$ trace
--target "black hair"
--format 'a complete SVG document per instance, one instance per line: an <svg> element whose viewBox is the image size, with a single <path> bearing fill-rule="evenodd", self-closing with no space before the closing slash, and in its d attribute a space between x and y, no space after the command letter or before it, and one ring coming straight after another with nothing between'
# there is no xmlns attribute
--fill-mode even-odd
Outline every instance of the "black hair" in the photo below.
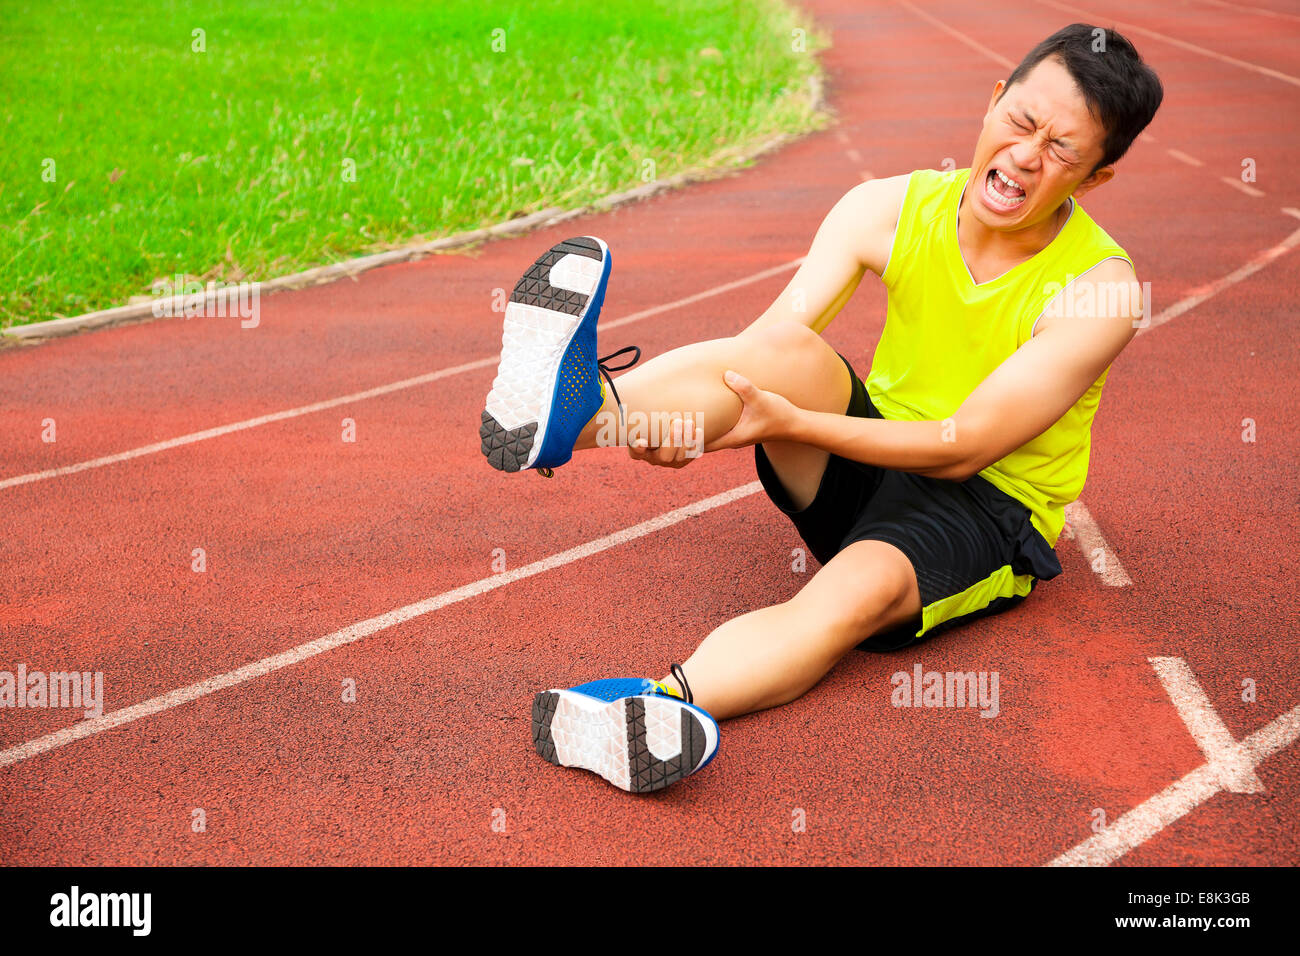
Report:
<svg viewBox="0 0 1300 956"><path fill-rule="evenodd" d="M1132 142L1151 121L1163 99L1163 87L1156 73L1142 59L1130 41L1117 31L1075 22L1056 32L1040 43L1020 62L1007 81L1002 95L1045 59L1055 57L1061 61L1084 97L1090 111L1106 131L1102 159L1094 169L1114 163L1126 153Z"/></svg>

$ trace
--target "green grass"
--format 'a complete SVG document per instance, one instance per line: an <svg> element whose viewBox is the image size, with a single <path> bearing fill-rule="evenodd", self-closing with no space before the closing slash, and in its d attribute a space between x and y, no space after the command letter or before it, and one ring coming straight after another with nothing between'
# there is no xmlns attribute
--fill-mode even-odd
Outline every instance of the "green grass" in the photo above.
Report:
<svg viewBox="0 0 1300 956"><path fill-rule="evenodd" d="M495 0L402 0L293 3L223 0L206 4L56 1L0 4L0 109L6 141L0 153L0 324L16 324L110 307L149 293L154 280L178 274L226 282L263 279L368 252L468 229L555 205L570 206L694 166L726 163L725 154L781 131L805 131L821 122L809 109L805 88L822 41L798 12L775 0ZM807 52L791 50L794 29L808 30ZM205 30L206 53L191 50L195 29ZM493 51L493 30L504 30L505 51Z"/></svg>

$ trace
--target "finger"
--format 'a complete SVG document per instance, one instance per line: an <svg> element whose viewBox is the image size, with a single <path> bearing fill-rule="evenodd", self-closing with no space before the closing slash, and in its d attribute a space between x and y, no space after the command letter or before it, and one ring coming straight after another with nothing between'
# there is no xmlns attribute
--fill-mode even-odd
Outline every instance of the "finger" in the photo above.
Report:
<svg viewBox="0 0 1300 956"><path fill-rule="evenodd" d="M671 464L675 457L676 450L673 443L673 429L671 423L667 430L661 434L660 443L653 451L655 464L666 465Z"/></svg>
<svg viewBox="0 0 1300 956"><path fill-rule="evenodd" d="M671 438L673 442L673 458L668 467L676 469L680 469L690 460L686 458L686 451L684 439L684 429L680 422L674 426L671 434Z"/></svg>
<svg viewBox="0 0 1300 956"><path fill-rule="evenodd" d="M700 440L703 431L696 424L692 418L684 422L683 431L683 448L682 457L685 462L689 462L695 459L701 451Z"/></svg>
<svg viewBox="0 0 1300 956"><path fill-rule="evenodd" d="M738 372L728 369L724 374L724 383L734 392L744 400L755 388L752 382Z"/></svg>

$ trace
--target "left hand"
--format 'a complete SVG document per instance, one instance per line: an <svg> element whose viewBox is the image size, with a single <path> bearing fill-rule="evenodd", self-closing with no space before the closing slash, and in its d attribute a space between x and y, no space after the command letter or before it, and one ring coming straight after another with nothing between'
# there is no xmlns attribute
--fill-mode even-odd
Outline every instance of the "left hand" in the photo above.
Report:
<svg viewBox="0 0 1300 956"><path fill-rule="evenodd" d="M787 438L798 413L798 408L781 395L760 389L739 373L729 370L724 375L724 382L744 402L741 416L729 431L705 445L706 452L730 448L736 448Z"/></svg>

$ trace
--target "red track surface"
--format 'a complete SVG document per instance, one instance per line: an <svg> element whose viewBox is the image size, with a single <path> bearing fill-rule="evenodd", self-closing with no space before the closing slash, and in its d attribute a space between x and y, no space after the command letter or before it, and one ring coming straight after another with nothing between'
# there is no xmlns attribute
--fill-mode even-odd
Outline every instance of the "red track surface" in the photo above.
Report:
<svg viewBox="0 0 1300 956"><path fill-rule="evenodd" d="M1065 572L1014 612L967 626L893 657L853 653L811 694L787 707L726 723L719 758L705 773L652 798L630 798L586 773L553 769L533 754L527 726L532 692L605 675L657 675L726 617L790 596L806 578L789 570L795 532L756 494L655 533L442 608L346 646L0 768L0 859L25 863L742 862L1045 863L1091 836L1094 807L1114 820L1205 762L1147 658L1182 657L1237 741L1300 704L1295 385L1300 369L1293 313L1300 256L1293 251L1134 342L1114 367L1098 422L1086 503L1134 584L1106 588L1070 540L1058 546ZM550 480L494 473L478 454L477 419L494 369L489 364L423 385L105 466L0 490L0 668L104 671L108 712L142 702L490 575L493 548L518 567L753 480L750 454L717 455L678 474L635 466L616 450L585 456ZM164 320L0 352L0 481L495 356L501 329L490 303L542 249L568 235L598 233L615 253L603 324L776 267L802 255L821 217L865 169L878 176L968 159L992 85L1006 70L904 5L814 1L809 7L832 34L829 95L841 122L738 175L462 255L438 257L263 301L257 330L230 319ZM1133 36L1168 88L1162 112L1107 185L1084 204L1133 256L1160 312L1295 232L1298 86L1155 39ZM1297 863L1300 746L1290 745L1258 765L1263 793L1217 793L1120 858L1124 864ZM1283 73L1297 75L1300 22L1203 4L1084 1L1083 8ZM736 331L762 311L789 278L787 272L605 332L605 349L636 342L648 353ZM1043 4L1015 4L1001 16L959 2L918 2L929 15L1010 61L1075 15ZM1002 715L891 707L891 673L923 668L999 672ZM860 291L827 335L864 372L883 317L884 293L876 282ZM73 723L66 710L0 710L0 750L13 748ZM1259 196L1228 187L1247 156L1257 161ZM356 419L357 443L340 441L342 418ZM39 441L44 418L57 420L57 443ZM208 572L189 569L195 547L207 550ZM1258 682L1257 703L1239 699L1246 677ZM1255 419L1259 440L1242 442L1242 419ZM193 809L206 810L207 832L191 832ZM357 702L339 700L346 678L357 681ZM794 810L806 811L806 833L791 830Z"/></svg>

